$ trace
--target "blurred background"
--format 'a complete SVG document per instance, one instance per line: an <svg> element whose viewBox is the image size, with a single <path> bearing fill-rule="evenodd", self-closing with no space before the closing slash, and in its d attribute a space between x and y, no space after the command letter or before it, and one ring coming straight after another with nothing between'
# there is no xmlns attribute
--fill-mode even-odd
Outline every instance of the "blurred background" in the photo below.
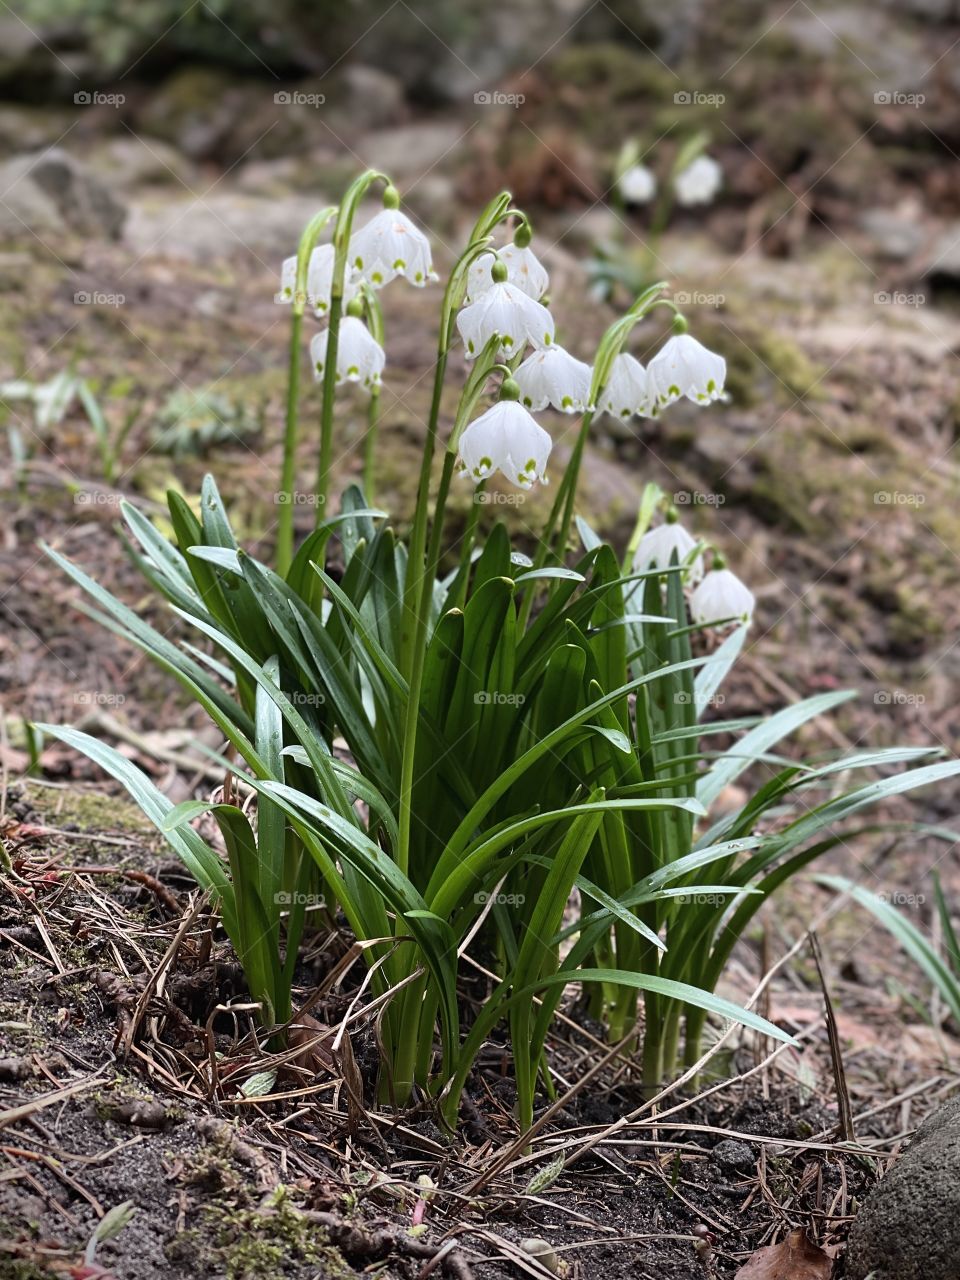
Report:
<svg viewBox="0 0 960 1280"><path fill-rule="evenodd" d="M584 515L606 533L625 541L645 482L658 480L696 531L718 541L760 602L733 714L848 683L864 690L831 742L956 741L960 522L956 499L960 258L960 8L951 0L831 3L697 0L520 0L494 8L429 1L291 3L287 0L14 0L0 9L0 276L6 297L0 351L4 511L0 557L0 689L7 718L70 719L173 736L191 733L163 680L66 608L74 593L41 558L36 542L45 537L151 615L154 610L112 531L122 495L157 513L171 484L193 496L205 469L214 472L247 539L265 549L272 542L289 313L274 302L281 259L293 252L303 222L367 165L388 169L434 242L442 275L482 202L506 185L532 214L564 345L589 360L603 327L643 281L662 277L685 307L694 333L728 358L730 403L707 410L679 405L657 422L598 423L585 476ZM388 354L379 501L407 520L426 409L439 291L392 286L385 295ZM625 155L649 168L664 193L677 158L692 144L719 163L723 182L713 199L691 207L626 201L616 181ZM339 448L341 476L356 475L364 404L345 397ZM306 389L302 484L312 475L317 392ZM548 422L560 471L575 425L559 415ZM639 357L663 338L659 321L637 335ZM85 767L51 753L50 772Z"/></svg>

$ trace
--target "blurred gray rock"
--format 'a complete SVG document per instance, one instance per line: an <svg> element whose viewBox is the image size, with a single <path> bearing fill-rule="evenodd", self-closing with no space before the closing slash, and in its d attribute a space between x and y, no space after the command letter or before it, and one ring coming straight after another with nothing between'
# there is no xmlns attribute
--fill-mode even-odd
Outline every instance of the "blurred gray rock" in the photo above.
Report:
<svg viewBox="0 0 960 1280"><path fill-rule="evenodd" d="M954 287L960 283L960 220L949 224L936 239L922 264L921 273L924 278L935 282L939 281Z"/></svg>
<svg viewBox="0 0 960 1280"><path fill-rule="evenodd" d="M399 181L409 178L419 178L447 157L452 157L466 129L461 122L424 121L395 128L379 130L366 134L358 141L356 150L366 165L383 170Z"/></svg>
<svg viewBox="0 0 960 1280"><path fill-rule="evenodd" d="M882 207L864 211L860 218L860 226L869 238L872 250L880 256L890 260L903 261L911 258L921 247L926 237L918 216L913 216L908 212L901 212Z"/></svg>
<svg viewBox="0 0 960 1280"><path fill-rule="evenodd" d="M312 215L329 202L321 193L311 196L289 195L283 198L269 198L219 191L201 199L179 198L146 198L132 203L123 239L133 252L197 261L240 256L253 257L260 269L267 266L279 272L282 259L294 252L304 226Z"/></svg>
<svg viewBox="0 0 960 1280"><path fill-rule="evenodd" d="M399 78L379 68L355 62L346 62L329 76L323 78L326 106L337 121L352 129L372 129L399 123L407 112L404 88Z"/></svg>
<svg viewBox="0 0 960 1280"><path fill-rule="evenodd" d="M112 189L129 190L145 185L191 186L200 181L196 169L175 147L156 138L143 138L126 133L121 135L99 139L83 151L83 162L98 178L108 181Z"/></svg>
<svg viewBox="0 0 960 1280"><path fill-rule="evenodd" d="M8 235L37 234L59 230L72 230L89 237L116 238L121 234L127 211L110 186L102 182L75 158L59 148L51 148L38 153L16 157L0 165L0 231Z"/></svg>
<svg viewBox="0 0 960 1280"><path fill-rule="evenodd" d="M18 155L55 144L70 128L77 118L74 110L28 106L21 104L3 103L0 107L0 153L6 156Z"/></svg>
<svg viewBox="0 0 960 1280"><path fill-rule="evenodd" d="M850 1280L957 1280L960 1255L960 1098L955 1098L926 1118L904 1154L867 1198L851 1230L846 1254L845 1275Z"/></svg>
<svg viewBox="0 0 960 1280"><path fill-rule="evenodd" d="M516 0L493 13L480 5L455 5L446 0L419 0L414 4L383 5L380 0L355 0L349 7L341 5L335 27L321 6L304 8L295 15L306 47L322 49L333 62L353 47L353 56L370 66L386 69L419 99L443 102L471 99L476 92L492 91L509 72L526 70L573 35L579 18L590 8L589 0Z"/></svg>
<svg viewBox="0 0 960 1280"><path fill-rule="evenodd" d="M219 154L235 123L239 105L236 78L224 71L206 67L202 68L187 68L170 77L149 99L136 118L136 128L168 143L194 160L206 159ZM259 96L266 96L267 87L264 83Z"/></svg>
<svg viewBox="0 0 960 1280"><path fill-rule="evenodd" d="M928 82L934 63L928 55L921 35L907 27L898 17L874 7L868 12L857 4L831 5L822 16L805 4L788 11L778 30L792 38L799 50L826 59L842 61L864 85L864 94L917 92Z"/></svg>

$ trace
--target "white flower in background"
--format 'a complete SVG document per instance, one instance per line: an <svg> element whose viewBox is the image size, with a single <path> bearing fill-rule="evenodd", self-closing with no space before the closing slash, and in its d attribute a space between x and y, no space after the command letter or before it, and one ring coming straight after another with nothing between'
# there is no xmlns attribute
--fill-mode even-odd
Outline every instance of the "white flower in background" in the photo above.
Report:
<svg viewBox="0 0 960 1280"><path fill-rule="evenodd" d="M736 620L747 623L751 621L755 604L754 595L732 571L728 570L722 557L715 555L712 569L708 572L692 594L690 601L691 614L695 622L702 625L712 625Z"/></svg>
<svg viewBox="0 0 960 1280"><path fill-rule="evenodd" d="M306 296L307 304L314 309L317 315L324 316L328 313L333 279L335 251L331 244L315 246L311 254L308 266ZM278 301L292 303L296 287L297 255L284 259L281 272L281 285ZM359 292L359 285L348 271L345 276L343 300L346 305Z"/></svg>
<svg viewBox="0 0 960 1280"><path fill-rule="evenodd" d="M520 389L520 401L528 409L539 412L548 405L567 413L585 412L589 406L592 372L590 366L574 357L561 347L554 345L542 350L535 351L517 368L514 377Z"/></svg>
<svg viewBox="0 0 960 1280"><path fill-rule="evenodd" d="M638 163L630 166L619 176L617 183L619 192L623 200L628 204L640 205L648 202L656 195L657 185L655 176L651 170L644 165Z"/></svg>
<svg viewBox="0 0 960 1280"><path fill-rule="evenodd" d="M537 480L543 480L552 445L551 437L516 399L502 399L467 426L460 437L458 471L478 483L498 470L519 488L530 489ZM508 395L512 384L504 382L504 389Z"/></svg>
<svg viewBox="0 0 960 1280"><path fill-rule="evenodd" d="M431 248L427 238L404 213L397 208L385 207L351 237L348 256L350 265L374 288L381 288L401 275L420 288L438 277L433 269Z"/></svg>
<svg viewBox="0 0 960 1280"><path fill-rule="evenodd" d="M600 396L600 409L621 420L634 415L652 416L648 391L648 374L641 363L628 353L622 353L614 359L608 380Z"/></svg>
<svg viewBox="0 0 960 1280"><path fill-rule="evenodd" d="M638 573L653 569L668 569L674 553L682 566L698 545L696 539L677 521L675 512L669 512L665 523L647 531L640 540L633 561L633 570ZM702 555L698 554L691 561L685 575L689 584L694 587L704 576L704 563Z"/></svg>
<svg viewBox="0 0 960 1280"><path fill-rule="evenodd" d="M673 183L676 197L680 204L688 207L711 202L722 185L722 169L717 161L706 155L700 155L673 177Z"/></svg>
<svg viewBox="0 0 960 1280"><path fill-rule="evenodd" d="M529 246L519 246L515 244L509 244L498 250L481 254L472 264L468 271L467 302L473 302L490 289L494 283L492 269L498 259L506 268L506 280L535 301L543 297L549 287L549 275Z"/></svg>
<svg viewBox="0 0 960 1280"><path fill-rule="evenodd" d="M337 348L337 384L345 381L358 382L368 389L379 386L385 362L384 350L371 335L362 320L357 317L348 315L341 320ZM315 376L318 380L322 378L326 359L329 330L323 330L311 339L310 350Z"/></svg>
<svg viewBox="0 0 960 1280"><path fill-rule="evenodd" d="M512 356L522 351L529 342L539 349L551 346L554 335L554 321L550 312L518 287L503 280L495 280L487 290L474 302L462 309L457 316L457 326L464 343L467 359L476 357L496 332L501 338L501 355ZM493 268L497 274L503 273L502 263Z"/></svg>
<svg viewBox="0 0 960 1280"><path fill-rule="evenodd" d="M726 370L725 358L710 351L689 334L681 333L671 337L649 363L647 370L647 385L651 402L659 409L685 396L692 401L701 405L717 399L722 395Z"/></svg>

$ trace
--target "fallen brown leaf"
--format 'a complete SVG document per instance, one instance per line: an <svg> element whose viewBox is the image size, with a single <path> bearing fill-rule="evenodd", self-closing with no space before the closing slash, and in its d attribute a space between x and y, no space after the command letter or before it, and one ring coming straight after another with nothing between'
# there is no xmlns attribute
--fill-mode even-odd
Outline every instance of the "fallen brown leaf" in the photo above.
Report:
<svg viewBox="0 0 960 1280"><path fill-rule="evenodd" d="M288 1030L288 1045L301 1049L292 1062L317 1074L339 1074L343 1078L347 1096L347 1108L353 1124L362 1113L363 1080L354 1058L349 1034L338 1035L338 1028L330 1027L308 1014L300 1014Z"/></svg>
<svg viewBox="0 0 960 1280"><path fill-rule="evenodd" d="M804 1230L796 1229L783 1241L758 1249L736 1274L735 1280L830 1280L833 1268L833 1259L824 1251L809 1241Z"/></svg>

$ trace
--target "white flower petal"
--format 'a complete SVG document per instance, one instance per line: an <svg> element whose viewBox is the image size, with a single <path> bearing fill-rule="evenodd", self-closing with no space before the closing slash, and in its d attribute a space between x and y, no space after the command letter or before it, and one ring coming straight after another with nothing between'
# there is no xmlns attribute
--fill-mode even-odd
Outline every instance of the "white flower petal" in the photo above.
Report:
<svg viewBox="0 0 960 1280"><path fill-rule="evenodd" d="M507 269L507 282L518 288L533 300L538 301L547 291L549 284L549 275L530 247L519 247L513 244L509 244L497 250L496 257L492 251L480 255L472 264L468 273L467 302L473 302L493 286L492 269L498 257Z"/></svg>
<svg viewBox="0 0 960 1280"><path fill-rule="evenodd" d="M554 345L542 350L535 351L518 367L514 376L521 390L520 401L528 410L539 411L549 405L563 412L574 413L584 412L588 409L592 377L592 370L590 366L572 356L561 347Z"/></svg>
<svg viewBox="0 0 960 1280"><path fill-rule="evenodd" d="M313 308L316 314L322 316L328 313L333 278L335 251L331 244L316 246L312 251L308 266L306 296L307 305ZM281 285L277 300L292 303L296 285L297 256L293 255L283 261L281 273ZM344 304L349 303L359 290L359 285L348 268L344 283Z"/></svg>
<svg viewBox="0 0 960 1280"><path fill-rule="evenodd" d="M651 400L659 407L663 407L685 396L693 402L703 405L719 398L723 392L727 364L724 358L710 351L689 334L679 334L671 337L651 361L647 369L648 389Z"/></svg>
<svg viewBox="0 0 960 1280"><path fill-rule="evenodd" d="M622 353L614 359L607 383L600 396L600 410L620 419L624 419L634 415L651 416L648 389L648 377L643 365L628 353Z"/></svg>
<svg viewBox="0 0 960 1280"><path fill-rule="evenodd" d="M459 444L460 470L478 483L497 470L521 488L531 488L536 481L543 479L552 444L550 435L538 425L526 409L516 401L500 401L471 423L461 435Z"/></svg>
<svg viewBox="0 0 960 1280"><path fill-rule="evenodd" d="M752 618L755 602L754 595L731 570L724 568L711 570L692 594L690 601L691 614L696 624L711 625L735 619L749 623Z"/></svg>
<svg viewBox="0 0 960 1280"><path fill-rule="evenodd" d="M457 317L457 326L463 340L468 359L475 358L495 333L501 336L500 354L510 356L521 352L528 342L539 348L551 346L554 334L554 321L550 312L515 286L505 282L492 284L477 300L461 310Z"/></svg>
<svg viewBox="0 0 960 1280"><path fill-rule="evenodd" d="M711 202L722 185L722 169L716 160L706 155L700 155L689 165L675 176L673 180L676 197L680 204L687 207Z"/></svg>
<svg viewBox="0 0 960 1280"><path fill-rule="evenodd" d="M430 244L426 237L401 210L384 208L352 236L349 249L349 263L373 288L381 288L400 275L420 288L437 277L433 269Z"/></svg>
<svg viewBox="0 0 960 1280"><path fill-rule="evenodd" d="M370 333L361 319L348 315L341 320L337 348L337 384L347 381L359 382L368 390L380 385L386 354ZM320 380L323 374L329 335L329 330L325 329L311 338L310 349L315 379Z"/></svg>
<svg viewBox="0 0 960 1280"><path fill-rule="evenodd" d="M664 569L670 566L674 552L681 566L697 546L697 541L680 523L667 521L645 533L639 543L634 557L633 568L635 572L644 572L651 569ZM685 576L690 585L694 586L703 578L704 564L702 555L697 555L690 564Z"/></svg>
<svg viewBox="0 0 960 1280"><path fill-rule="evenodd" d="M621 196L627 204L643 204L648 202L656 195L657 185L656 178L649 168L641 164L634 164L625 170L618 179L618 188Z"/></svg>

